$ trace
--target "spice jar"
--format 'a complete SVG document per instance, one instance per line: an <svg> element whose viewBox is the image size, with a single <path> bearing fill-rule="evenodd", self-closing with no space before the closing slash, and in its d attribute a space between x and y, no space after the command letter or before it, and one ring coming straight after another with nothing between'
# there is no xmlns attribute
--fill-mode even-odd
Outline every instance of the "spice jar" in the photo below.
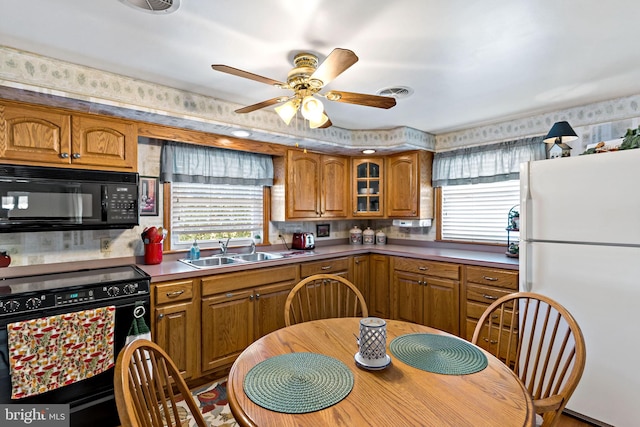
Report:
<svg viewBox="0 0 640 427"><path fill-rule="evenodd" d="M375 232L369 227L367 227L367 229L363 231L363 243L366 244L374 244L375 242Z"/></svg>
<svg viewBox="0 0 640 427"><path fill-rule="evenodd" d="M362 244L363 233L361 229L358 228L358 226L354 226L350 231L350 243L353 244Z"/></svg>
<svg viewBox="0 0 640 427"><path fill-rule="evenodd" d="M379 230L376 234L376 244L378 244L382 245L386 244L386 234L381 230Z"/></svg>

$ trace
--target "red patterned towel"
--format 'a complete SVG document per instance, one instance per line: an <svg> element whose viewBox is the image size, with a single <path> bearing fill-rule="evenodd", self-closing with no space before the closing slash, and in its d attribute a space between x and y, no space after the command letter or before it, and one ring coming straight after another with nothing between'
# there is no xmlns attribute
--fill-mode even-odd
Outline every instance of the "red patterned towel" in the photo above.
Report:
<svg viewBox="0 0 640 427"><path fill-rule="evenodd" d="M114 336L115 306L100 308L18 322L7 325L11 380L12 384L12 399L18 399L46 392L94 376L114 366Z"/></svg>

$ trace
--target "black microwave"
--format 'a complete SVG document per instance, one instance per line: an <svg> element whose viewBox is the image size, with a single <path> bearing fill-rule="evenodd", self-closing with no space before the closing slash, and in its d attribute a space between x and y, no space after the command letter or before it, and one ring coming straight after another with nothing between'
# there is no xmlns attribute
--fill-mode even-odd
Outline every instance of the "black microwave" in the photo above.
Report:
<svg viewBox="0 0 640 427"><path fill-rule="evenodd" d="M138 182L139 178L137 173L102 171L0 164L0 233L31 231L52 231L63 230L131 228L139 224Z"/></svg>

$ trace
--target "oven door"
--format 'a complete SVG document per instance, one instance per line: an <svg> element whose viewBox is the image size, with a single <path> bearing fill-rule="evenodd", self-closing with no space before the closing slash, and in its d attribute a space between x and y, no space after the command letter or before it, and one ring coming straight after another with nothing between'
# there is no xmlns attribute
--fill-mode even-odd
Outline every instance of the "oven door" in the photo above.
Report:
<svg viewBox="0 0 640 427"><path fill-rule="evenodd" d="M90 304L52 309L44 311L27 313L21 316L10 316L0 319L0 403L29 404L70 404L70 420L71 426L111 427L120 425L115 404L113 389L114 368L110 369L93 377L37 395L15 400L11 400L11 379L9 373L9 356L6 325L14 322L101 307L116 305L114 345L115 358L124 346L128 332L134 318L133 312L136 306L142 304L145 308L145 321L149 325L149 317L150 307L148 295L142 296L138 295L113 301L101 301Z"/></svg>

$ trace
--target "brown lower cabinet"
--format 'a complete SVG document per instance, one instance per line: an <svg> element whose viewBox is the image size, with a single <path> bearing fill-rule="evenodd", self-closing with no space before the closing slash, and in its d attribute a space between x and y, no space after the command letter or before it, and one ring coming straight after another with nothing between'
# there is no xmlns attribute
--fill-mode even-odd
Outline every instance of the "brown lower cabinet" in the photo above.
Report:
<svg viewBox="0 0 640 427"><path fill-rule="evenodd" d="M479 318L489 306L493 302L501 297L518 291L518 271L507 270L484 267L466 266L465 297L462 304L461 317L465 325L461 336L471 341ZM478 341L478 345L490 351L496 347L498 331L493 330L490 337L486 331L482 331ZM506 353L499 357L506 361ZM501 346L502 351L507 351L507 346ZM515 341L511 347L515 351ZM514 360L515 354L512 354L510 359Z"/></svg>
<svg viewBox="0 0 640 427"><path fill-rule="evenodd" d="M392 257L392 284L394 304L392 312L392 318L417 323L436 328L459 336L459 309L460 265L456 264L396 257Z"/></svg>
<svg viewBox="0 0 640 427"><path fill-rule="evenodd" d="M252 342L276 329L284 327L284 303L289 292L300 279L318 273L327 273L343 275L359 287L367 302L369 316L409 321L441 329L470 340L479 317L494 299L518 290L518 272L514 271L384 255L372 253L238 272L209 275L193 279L152 283L152 338L169 353L186 379L191 380L229 368L239 354ZM495 340L491 337L482 337L480 345L488 348Z"/></svg>
<svg viewBox="0 0 640 427"><path fill-rule="evenodd" d="M215 275L202 278L201 327L201 368L202 374L229 366L245 348L255 340L268 333L284 326L284 303L289 292L298 281L298 267L294 265Z"/></svg>
<svg viewBox="0 0 640 427"><path fill-rule="evenodd" d="M197 365L199 346L199 327L200 323L199 306L196 294L199 284L199 279L172 281L153 284L151 293L153 311L151 329L153 340L167 352L176 364L182 375L187 380L195 378L198 374Z"/></svg>

